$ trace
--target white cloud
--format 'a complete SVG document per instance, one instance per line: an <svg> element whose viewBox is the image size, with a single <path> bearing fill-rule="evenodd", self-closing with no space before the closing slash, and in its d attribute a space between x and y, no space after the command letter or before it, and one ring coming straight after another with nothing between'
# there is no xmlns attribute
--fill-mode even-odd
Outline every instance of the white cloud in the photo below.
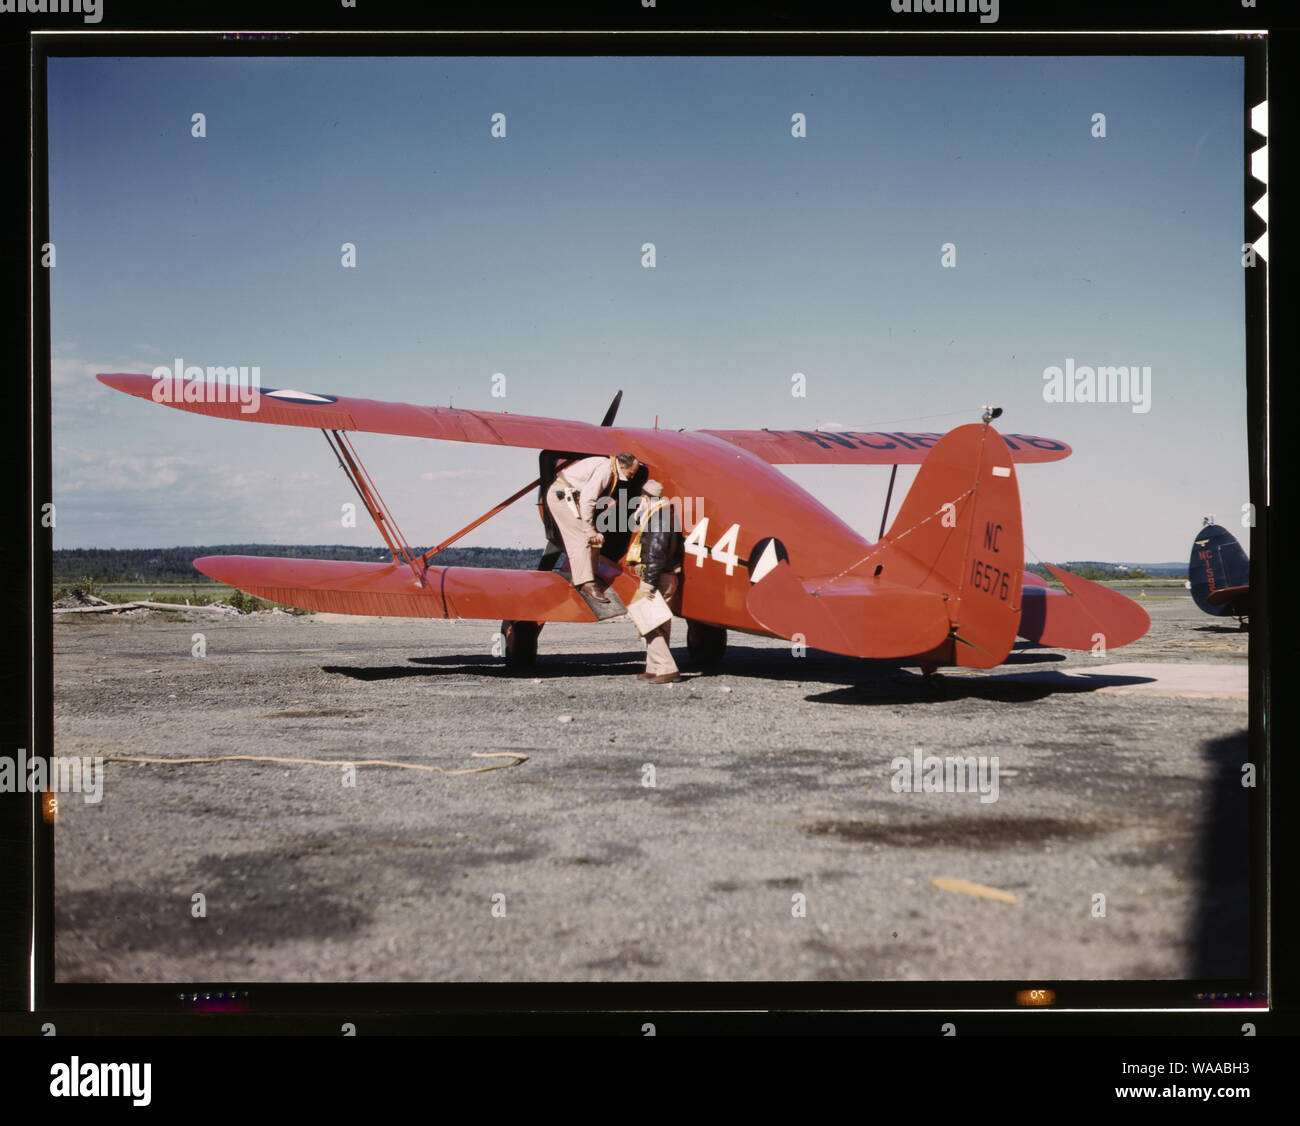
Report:
<svg viewBox="0 0 1300 1126"><path fill-rule="evenodd" d="M72 449L59 445L53 452L54 490L56 495L79 492L93 495L136 491L151 492L157 488L174 486L202 464L193 459L176 456L158 456L136 451Z"/></svg>
<svg viewBox="0 0 1300 1126"><path fill-rule="evenodd" d="M67 354L56 354L51 357L51 380L52 394L63 391L75 389L84 397L105 397L109 389L94 377L97 373L115 370L98 362L87 361L78 356Z"/></svg>
<svg viewBox="0 0 1300 1126"><path fill-rule="evenodd" d="M95 378L97 374L119 372L151 372L154 362L120 355L96 360L88 360L78 353L76 345L70 342L60 342L53 346L50 365L51 423L56 430L74 427L100 416L119 416L119 407L126 402L126 396L112 390Z"/></svg>

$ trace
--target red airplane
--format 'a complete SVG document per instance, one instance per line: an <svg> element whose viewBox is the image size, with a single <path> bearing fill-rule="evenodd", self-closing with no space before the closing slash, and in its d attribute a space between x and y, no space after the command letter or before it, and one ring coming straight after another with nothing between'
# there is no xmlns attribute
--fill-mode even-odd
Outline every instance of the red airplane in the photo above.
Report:
<svg viewBox="0 0 1300 1126"><path fill-rule="evenodd" d="M532 664L543 622L597 622L599 614L568 581L566 561L555 533L537 571L444 567L430 563L441 550L534 488L546 489L567 459L629 451L644 465L612 501L624 505L650 473L683 505L686 554L677 613L687 620L691 658L708 665L723 658L727 629L783 639L851 657L909 659L928 674L940 666L993 668L1005 660L1018 636L1045 646L1094 651L1122 647L1146 634L1150 618L1137 603L1104 587L1049 565L1062 591L1025 570L1016 463L1061 460L1072 451L1058 440L998 432L990 423L1002 412L986 409L983 420L946 433L736 430L675 431L612 426L621 391L600 425L502 413L402 404L285 390L262 390L255 411L201 386L192 394L156 397L152 375L100 374L100 380L115 389L184 410L226 419L320 428L392 553L392 562L371 563L240 556L203 556L194 565L213 579L267 600L309 610L398 617L503 619L507 664ZM347 436L350 430L540 449L540 477L422 556L408 546ZM879 540L872 544L773 466L798 463L921 466L887 534L888 496ZM629 537L607 534L597 577L624 603L635 593L639 580L623 560Z"/></svg>

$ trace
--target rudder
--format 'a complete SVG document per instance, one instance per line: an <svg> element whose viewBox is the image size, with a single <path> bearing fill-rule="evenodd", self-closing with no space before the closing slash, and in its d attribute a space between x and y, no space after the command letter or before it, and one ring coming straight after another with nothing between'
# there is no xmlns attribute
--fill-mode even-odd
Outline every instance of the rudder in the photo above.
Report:
<svg viewBox="0 0 1300 1126"><path fill-rule="evenodd" d="M1013 458L1007 444L993 427L978 423L959 427L945 435L929 453L872 563L883 566L883 576L946 596L951 629L949 638L935 655L937 662L987 669L1000 664L1012 649L1020 621L1024 552L1020 500Z"/></svg>
<svg viewBox="0 0 1300 1126"><path fill-rule="evenodd" d="M1249 588L1249 560L1237 539L1226 529L1214 523L1203 525L1194 539L1188 566L1188 577L1193 600L1200 610L1214 616L1239 613Z"/></svg>

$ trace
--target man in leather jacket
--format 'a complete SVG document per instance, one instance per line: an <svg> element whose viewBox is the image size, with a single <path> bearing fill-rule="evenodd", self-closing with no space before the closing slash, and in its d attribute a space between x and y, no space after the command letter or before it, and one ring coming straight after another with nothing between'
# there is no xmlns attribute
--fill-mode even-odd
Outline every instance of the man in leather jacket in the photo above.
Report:
<svg viewBox="0 0 1300 1126"><path fill-rule="evenodd" d="M641 578L640 593L645 596L656 590L671 605L679 587L684 553L684 539L681 528L680 512L676 506L662 497L663 488L661 482L650 480L642 487L643 505L639 521L639 562L637 569ZM671 619L646 635L647 651L646 669L638 678L654 683L664 683L679 679L679 673L669 647Z"/></svg>

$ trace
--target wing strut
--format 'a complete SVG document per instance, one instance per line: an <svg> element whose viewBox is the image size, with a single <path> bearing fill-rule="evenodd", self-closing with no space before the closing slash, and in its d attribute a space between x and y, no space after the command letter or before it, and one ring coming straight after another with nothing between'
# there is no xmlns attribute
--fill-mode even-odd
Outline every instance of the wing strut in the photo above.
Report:
<svg viewBox="0 0 1300 1126"><path fill-rule="evenodd" d="M391 513L382 499L346 435L340 430L331 431L322 429L328 444L371 517L392 554L395 563L404 563L410 566L418 587L424 587L423 572L413 551L407 544Z"/></svg>
<svg viewBox="0 0 1300 1126"><path fill-rule="evenodd" d="M541 484L540 476L482 515L424 554L421 558L421 562L425 567L434 556L507 507ZM618 410L623 392L619 390L614 397L600 424L603 427L611 427ZM574 459L568 458L556 463L558 470L572 463Z"/></svg>
<svg viewBox="0 0 1300 1126"><path fill-rule="evenodd" d="M396 563L404 563L411 567L417 586L424 587L424 575L431 559L443 550L540 485L540 478L534 480L419 557L407 544L390 511L382 499L346 435L339 431L322 430L332 451L372 518L389 549ZM561 465L567 465L571 459L566 459Z"/></svg>
<svg viewBox="0 0 1300 1126"><path fill-rule="evenodd" d="M525 495L540 484L540 477L528 484L508 498L485 513L424 554L420 559L421 563L427 567L429 561L437 554L489 519L496 514Z"/></svg>
<svg viewBox="0 0 1300 1126"><path fill-rule="evenodd" d="M510 496L433 548L420 557L423 565L427 567L430 560L437 554L541 484L540 476ZM575 458L567 458L556 462L558 468L562 469L572 463ZM610 411L616 410L617 398Z"/></svg>
<svg viewBox="0 0 1300 1126"><path fill-rule="evenodd" d="M541 477L534 480L422 555L416 556L405 540L354 449L342 431L321 429L328 443L387 544L395 562L410 565L418 586L424 587L423 575L433 557L541 484ZM623 395L620 389L614 397L600 425L604 427L611 427ZM571 463L570 458L559 463L560 468Z"/></svg>
<svg viewBox="0 0 1300 1126"><path fill-rule="evenodd" d="M880 528L878 539L883 539L887 521L898 465L894 464L891 469L891 473Z"/></svg>

